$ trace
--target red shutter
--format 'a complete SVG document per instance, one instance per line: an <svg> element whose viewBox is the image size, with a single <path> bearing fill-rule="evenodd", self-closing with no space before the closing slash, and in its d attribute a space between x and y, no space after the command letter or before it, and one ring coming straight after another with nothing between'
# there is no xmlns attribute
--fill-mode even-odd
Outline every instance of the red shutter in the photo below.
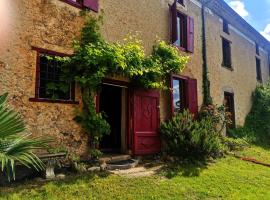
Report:
<svg viewBox="0 0 270 200"><path fill-rule="evenodd" d="M193 53L194 51L194 19L190 17L187 17L187 51Z"/></svg>
<svg viewBox="0 0 270 200"><path fill-rule="evenodd" d="M175 1L171 7L171 31L172 37L171 35L172 44L173 44L178 40L177 25L177 1Z"/></svg>
<svg viewBox="0 0 270 200"><path fill-rule="evenodd" d="M193 113L196 116L198 113L198 105L197 88L197 80L195 79L189 79L187 80L188 96L188 103L187 101L188 108L192 114Z"/></svg>
<svg viewBox="0 0 270 200"><path fill-rule="evenodd" d="M99 4L98 5L98 0L83 0L83 6L92 10L96 12L98 12Z"/></svg>

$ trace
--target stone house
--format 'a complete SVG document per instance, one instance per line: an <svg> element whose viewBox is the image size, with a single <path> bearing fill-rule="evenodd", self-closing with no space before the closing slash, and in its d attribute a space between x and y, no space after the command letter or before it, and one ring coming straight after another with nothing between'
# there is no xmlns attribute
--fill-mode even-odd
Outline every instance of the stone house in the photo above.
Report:
<svg viewBox="0 0 270 200"><path fill-rule="evenodd" d="M107 112L112 129L111 135L102 141L101 148L105 150L114 150L136 154L146 154L160 151L160 142L158 132L159 123L169 118L173 112L187 108L196 113L203 102L202 78L203 74L203 63L207 63L209 75L211 94L216 105L225 103L232 113L235 125L242 125L251 107L251 96L257 84L266 83L269 78L269 56L270 46L268 41L238 15L222 0L204 1L200 0L158 0L37 0L2 0L0 4L0 16L2 20L0 30L0 93L9 92L11 105L22 114L31 132L36 136L52 136L55 140L55 145L67 147L70 151L80 154L86 153L88 148L87 137L78 124L73 121L76 109L80 109L81 101L79 87L71 85L68 92L57 94L57 100L50 99L46 93L46 84L50 81L57 81L60 72L57 68L57 63L49 62L44 55L56 55L63 56L72 54L72 41L79 35L85 19L80 13L82 9L89 9L91 15L96 16L103 12L105 22L102 26L102 34L107 41L121 41L130 33L140 35L147 53L151 52L153 44L159 39L172 43L178 48L180 53L190 55L190 61L181 75L175 74L171 76L172 93L140 90L135 90L129 86L128 80L120 77L108 77L103 84L101 93L97 99L98 109Z"/></svg>

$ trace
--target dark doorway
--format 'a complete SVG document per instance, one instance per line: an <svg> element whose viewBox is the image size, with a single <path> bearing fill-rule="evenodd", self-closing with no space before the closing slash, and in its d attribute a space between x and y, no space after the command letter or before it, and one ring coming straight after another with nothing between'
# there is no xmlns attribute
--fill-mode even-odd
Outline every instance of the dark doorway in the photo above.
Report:
<svg viewBox="0 0 270 200"><path fill-rule="evenodd" d="M228 123L226 129L227 127L227 132L228 134L228 130L236 128L235 127L235 112L234 99L234 95L233 93L225 92L224 95L224 104L226 111L229 115L229 116L231 123Z"/></svg>
<svg viewBox="0 0 270 200"><path fill-rule="evenodd" d="M110 152L117 153L121 152L121 114L122 108L121 103L122 88L114 86L102 84L102 88L99 99L100 97L99 111L105 113L107 122L109 123L111 128L111 132L110 135L108 135L104 136L100 144L100 149L104 152Z"/></svg>

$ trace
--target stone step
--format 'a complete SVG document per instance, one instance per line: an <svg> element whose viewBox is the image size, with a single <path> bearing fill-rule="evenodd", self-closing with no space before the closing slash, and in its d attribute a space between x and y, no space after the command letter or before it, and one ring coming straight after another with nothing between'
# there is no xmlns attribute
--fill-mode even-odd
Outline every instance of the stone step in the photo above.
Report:
<svg viewBox="0 0 270 200"><path fill-rule="evenodd" d="M113 173L117 175L129 177L142 177L151 176L159 172L164 166L163 164L157 166L149 168L146 168L143 166L136 167L131 169L124 170L110 171Z"/></svg>
<svg viewBox="0 0 270 200"><path fill-rule="evenodd" d="M119 162L122 161L131 159L131 155L118 154L112 155L106 155L108 154L105 155L100 158L99 159L100 164L109 163Z"/></svg>
<svg viewBox="0 0 270 200"><path fill-rule="evenodd" d="M139 160L133 159L127 159L129 160L125 160L118 162L113 162L107 163L107 167L106 165L107 170L124 170L133 168L137 166L139 162Z"/></svg>

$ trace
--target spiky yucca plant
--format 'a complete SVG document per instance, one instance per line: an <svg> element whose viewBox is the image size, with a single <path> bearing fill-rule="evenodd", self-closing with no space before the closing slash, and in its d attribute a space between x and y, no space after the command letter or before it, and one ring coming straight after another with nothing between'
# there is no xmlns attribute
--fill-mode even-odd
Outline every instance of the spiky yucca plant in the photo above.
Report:
<svg viewBox="0 0 270 200"><path fill-rule="evenodd" d="M30 134L27 130L24 122L20 115L10 108L6 104L8 93L0 96L0 157L1 171L5 172L9 180L12 176L15 180L15 162L19 163L29 168L34 168L37 170L42 170L44 167L44 165L40 159L33 152L33 150L44 148L46 148L49 141L48 139L34 138L29 138Z"/></svg>

